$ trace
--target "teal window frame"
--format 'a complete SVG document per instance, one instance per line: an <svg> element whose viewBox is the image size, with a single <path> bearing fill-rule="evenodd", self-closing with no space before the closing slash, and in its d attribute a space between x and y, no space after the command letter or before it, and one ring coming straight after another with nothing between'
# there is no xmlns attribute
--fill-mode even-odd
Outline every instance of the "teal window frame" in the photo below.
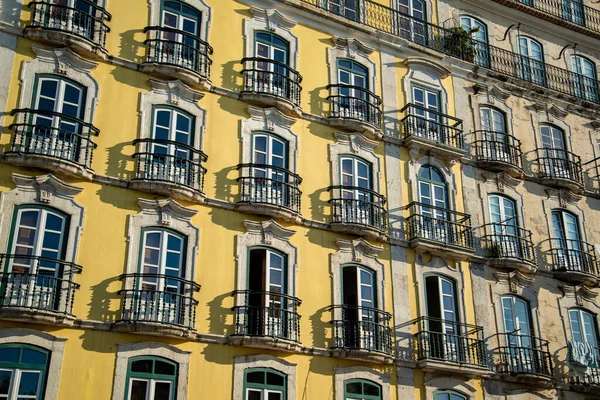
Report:
<svg viewBox="0 0 600 400"><path fill-rule="evenodd" d="M336 61L338 72L338 78L340 71L344 71L352 75L359 75L363 77L365 84L364 89L369 90L369 71L367 67L360 63L350 59L342 58L338 58ZM348 62L349 66L343 65L343 64Z"/></svg>
<svg viewBox="0 0 600 400"><path fill-rule="evenodd" d="M53 74L41 73L35 75L35 79L33 88L32 92L31 103L31 108L34 109L38 99L38 91L41 79L60 81L63 81L77 87L81 90L81 97L80 110L79 114L76 118L84 121L88 87L78 82L66 77Z"/></svg>
<svg viewBox="0 0 600 400"><path fill-rule="evenodd" d="M254 32L255 43L261 43L265 45L274 47L284 51L286 55L286 64L289 64L289 60L290 46L289 42L280 36L270 32L261 30L259 30Z"/></svg>
<svg viewBox="0 0 600 400"><path fill-rule="evenodd" d="M202 16L202 12L187 4L177 0L162 0L161 3L160 15L162 20L163 11L168 11L172 13L176 13L187 18L194 19L197 24L197 35L201 29ZM178 7L171 7L165 3L170 3L177 4ZM187 11L187 9L191 11Z"/></svg>
<svg viewBox="0 0 600 400"><path fill-rule="evenodd" d="M0 345L0 358L3 350L10 349L19 349L18 362L2 361L0 360L0 369L8 369L13 371L18 370L37 371L41 372L40 386L36 400L40 400L44 399L51 356L51 352L43 348L31 345L20 343L9 343ZM31 363L25 363L21 362L23 356L24 350L34 351L43 354L45 357L45 363L41 364ZM11 387L14 379L14 375L11 381ZM10 393L8 393L8 398L10 398Z"/></svg>
<svg viewBox="0 0 600 400"><path fill-rule="evenodd" d="M131 379L137 379L149 381L153 380L168 381L171 383L171 395L170 400L176 400L177 396L177 385L179 374L179 364L176 362L166 358L155 356L137 356L129 359L128 362L126 380L124 399L127 400L130 398L130 383ZM157 361L163 362L174 366L175 370L173 375L150 373L133 372L132 367L133 363L139 361L143 361L146 360L152 360L153 372Z"/></svg>
<svg viewBox="0 0 600 400"><path fill-rule="evenodd" d="M444 390L442 391L436 391L434 394L434 400L468 400L468 397L461 393L456 391L450 390ZM447 399L446 397L440 397L443 395L448 395Z"/></svg>
<svg viewBox="0 0 600 400"><path fill-rule="evenodd" d="M381 385L369 380L361 379L350 379L345 381L344 382L344 400L382 400L382 389ZM371 385L377 387L379 391L379 395L370 395L364 394L364 385L366 384ZM362 389L360 394L354 393L348 393L348 385L356 383L360 383Z"/></svg>
<svg viewBox="0 0 600 400"><path fill-rule="evenodd" d="M282 392L282 400L287 400L287 375L277 370L270 368L248 368L244 371L243 394L243 400L247 400L247 389L267 390L278 391ZM253 373L254 372L265 372L265 383L261 384L248 382L247 378L249 373ZM272 373L280 376L283 378L284 382L283 386L270 385L266 383L267 379L267 373Z"/></svg>

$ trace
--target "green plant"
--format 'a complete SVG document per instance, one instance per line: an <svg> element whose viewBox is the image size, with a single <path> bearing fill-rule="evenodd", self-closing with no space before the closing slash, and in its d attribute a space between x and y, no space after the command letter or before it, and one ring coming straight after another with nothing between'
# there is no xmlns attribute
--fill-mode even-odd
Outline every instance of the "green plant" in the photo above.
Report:
<svg viewBox="0 0 600 400"><path fill-rule="evenodd" d="M456 26L449 29L445 38L445 49L447 53L453 56L473 62L476 50L473 44L472 34L479 31L478 27L467 31L460 26Z"/></svg>

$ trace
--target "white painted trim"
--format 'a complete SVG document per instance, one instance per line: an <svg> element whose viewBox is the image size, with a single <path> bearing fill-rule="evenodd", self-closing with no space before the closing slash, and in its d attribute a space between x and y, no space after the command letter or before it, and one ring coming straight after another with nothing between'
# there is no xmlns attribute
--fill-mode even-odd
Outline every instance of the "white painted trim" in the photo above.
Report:
<svg viewBox="0 0 600 400"><path fill-rule="evenodd" d="M371 368L356 366L357 367L336 368L334 377L335 381L335 400L344 400L345 382L351 379L360 379L372 382L380 386L381 388L381 400L390 400L390 381L389 376Z"/></svg>
<svg viewBox="0 0 600 400"><path fill-rule="evenodd" d="M232 399L244 399L243 386L244 388L244 374L247 369L258 368L270 368L285 374L287 378L286 388L287 388L286 400L296 400L296 364L270 355L260 354L256 355L235 356L234 363L234 372L233 395Z"/></svg>
<svg viewBox="0 0 600 400"><path fill-rule="evenodd" d="M200 39L208 42L211 20L211 7L206 4L204 0L176 0L193 8L201 13ZM150 19L149 26L161 26L161 17L160 13L161 9L161 0L148 0L148 6L150 10L149 15Z"/></svg>

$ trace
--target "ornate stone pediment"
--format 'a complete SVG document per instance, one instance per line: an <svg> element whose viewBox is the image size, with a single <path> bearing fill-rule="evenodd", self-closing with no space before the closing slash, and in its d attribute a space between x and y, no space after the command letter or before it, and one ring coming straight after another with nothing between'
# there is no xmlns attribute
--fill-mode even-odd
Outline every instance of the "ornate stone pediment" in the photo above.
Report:
<svg viewBox="0 0 600 400"><path fill-rule="evenodd" d="M249 234L261 235L263 244L268 245L272 244L274 238L288 242L292 235L294 235L296 231L285 228L272 219L271 220L260 222L249 220L245 220L244 223Z"/></svg>
<svg viewBox="0 0 600 400"><path fill-rule="evenodd" d="M514 178L505 172L495 173L485 172L481 174L486 184L490 182L496 184L498 192L504 192L507 185L514 188L522 181Z"/></svg>
<svg viewBox="0 0 600 400"><path fill-rule="evenodd" d="M360 238L353 240L346 240L340 239L336 240L336 244L337 244L340 252L351 252L353 261L359 263L363 262L363 257L367 257L375 259L382 250L383 252L383 247L372 245L364 239Z"/></svg>
<svg viewBox="0 0 600 400"><path fill-rule="evenodd" d="M271 131L275 131L275 127L280 127L284 129L290 129L292 125L296 122L296 119L288 117L274 107L268 108L262 108L250 106L247 109L247 110L252 120L262 122L264 123L264 129Z"/></svg>
<svg viewBox="0 0 600 400"><path fill-rule="evenodd" d="M196 103L205 96L204 94L190 88L179 80L167 81L163 81L152 79L148 81L152 89L152 91L167 97L167 103L174 105L178 105L181 100Z"/></svg>
<svg viewBox="0 0 600 400"><path fill-rule="evenodd" d="M264 20L266 23L268 31L275 31L275 28L278 27L284 30L289 31L297 25L297 22L287 17L280 12L276 9L264 9L256 7L251 7L251 12L254 18L258 20Z"/></svg>
<svg viewBox="0 0 600 400"><path fill-rule="evenodd" d="M49 204L51 203L54 196L70 199L72 199L83 190L82 188L70 185L62 181L51 174L42 175L33 177L14 173L12 174L12 178L19 190L23 191L36 192L36 201L40 203Z"/></svg>
<svg viewBox="0 0 600 400"><path fill-rule="evenodd" d="M583 196L575 194L568 190L564 189L545 189L548 199L555 198L558 200L560 207L566 208L568 204L576 205L578 201L583 197Z"/></svg>
<svg viewBox="0 0 600 400"><path fill-rule="evenodd" d="M358 56L367 57L367 58L373 53L375 49L364 44L358 40L353 38L348 38L333 36L331 40L336 48L341 49L345 49L347 53L348 58L354 59Z"/></svg>
<svg viewBox="0 0 600 400"><path fill-rule="evenodd" d="M344 133L339 131L334 133L335 138L336 138L338 143L345 144L349 144L352 152L356 154L361 150L366 151L372 153L377 146L378 146L378 142L370 140L366 138L362 134L358 133Z"/></svg>
<svg viewBox="0 0 600 400"><path fill-rule="evenodd" d="M67 48L59 48L51 49L33 44L32 49L40 61L55 64L55 73L68 76L70 68L71 69L81 73L88 73L95 68L98 64L94 62L84 59L69 49Z"/></svg>
<svg viewBox="0 0 600 400"><path fill-rule="evenodd" d="M496 279L498 284L504 284L508 286L511 293L515 293L519 292L519 289L530 289L530 287L534 282L534 278L526 275L518 271L514 271L512 272L496 272L494 275Z"/></svg>
<svg viewBox="0 0 600 400"><path fill-rule="evenodd" d="M196 210L182 206L174 200L170 198L162 200L151 200L139 198L138 203L142 209L142 213L149 215L158 215L160 219L160 224L166 226L171 226L172 217L183 221L188 221L198 212Z"/></svg>
<svg viewBox="0 0 600 400"><path fill-rule="evenodd" d="M585 304L582 302L586 301L594 303L599 293L591 288L585 285L572 286L566 285L560 287L564 297L573 298L578 306L582 306Z"/></svg>

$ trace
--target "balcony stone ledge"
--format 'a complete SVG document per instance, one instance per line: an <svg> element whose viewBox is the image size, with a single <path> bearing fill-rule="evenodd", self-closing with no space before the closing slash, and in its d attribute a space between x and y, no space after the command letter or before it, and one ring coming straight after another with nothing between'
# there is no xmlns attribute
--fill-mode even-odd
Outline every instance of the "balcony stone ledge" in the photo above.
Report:
<svg viewBox="0 0 600 400"><path fill-rule="evenodd" d="M555 383L553 377L526 373L496 373L495 378L502 381L514 383L525 384L536 386L545 387L551 387L555 386Z"/></svg>
<svg viewBox="0 0 600 400"><path fill-rule="evenodd" d="M201 75L186 68L175 65L164 64L152 62L145 62L140 65L140 71L144 73L161 77L165 79L173 80L178 79L190 87L204 91L209 91L212 89L213 85L212 81L208 78Z"/></svg>
<svg viewBox="0 0 600 400"><path fill-rule="evenodd" d="M118 321L113 324L111 330L116 332L131 333L154 336L162 336L190 340L194 340L196 337L196 331L182 326L170 325L156 322L134 321Z"/></svg>
<svg viewBox="0 0 600 400"><path fill-rule="evenodd" d="M104 61L109 60L109 53L105 48L83 37L71 33L67 31L52 30L40 27L30 27L23 29L23 35L31 40L55 46L66 47L70 49L74 52L82 56L97 60Z"/></svg>
<svg viewBox="0 0 600 400"><path fill-rule="evenodd" d="M444 257L450 257L460 261L468 260L474 256L474 249L464 248L466 247L457 246L428 239L422 238L416 238L409 241L409 246L418 253L430 253L437 256Z"/></svg>
<svg viewBox="0 0 600 400"><path fill-rule="evenodd" d="M492 171L497 172L504 172L513 178L521 180L524 178L524 170L520 167L516 165L507 162L496 160L477 160L476 164L478 168Z"/></svg>
<svg viewBox="0 0 600 400"><path fill-rule="evenodd" d="M539 177L537 179L540 184L547 186L558 188L563 188L568 190L576 194L582 194L584 191L584 186L580 183L567 178L547 177Z"/></svg>
<svg viewBox="0 0 600 400"><path fill-rule="evenodd" d="M279 219L298 224L302 223L303 218L300 213L277 205L263 203L243 202L236 202L235 210L244 213L261 215L265 216L269 216L276 219Z"/></svg>
<svg viewBox="0 0 600 400"><path fill-rule="evenodd" d="M441 373L473 378L478 377L485 377L483 378L491 377L494 373L489 368L470 364L462 364L444 361L442 360L421 360L417 362L416 368L420 369L426 372L430 372Z"/></svg>
<svg viewBox="0 0 600 400"><path fill-rule="evenodd" d="M163 195L165 196L169 196L175 199L188 201L200 204L204 204L206 201L206 195L202 192L180 184L172 182L158 181L139 179L132 179L128 184L129 189Z"/></svg>
<svg viewBox="0 0 600 400"><path fill-rule="evenodd" d="M381 140L384 136L382 128L360 120L355 119L351 119L339 117L328 117L327 119L329 126L335 127L350 132L356 132L360 133L369 139L376 140Z"/></svg>
<svg viewBox="0 0 600 400"><path fill-rule="evenodd" d="M296 353L303 352L303 346L299 343L290 339L258 336L235 335L227 337L227 343L231 345L273 350L277 350Z"/></svg>
<svg viewBox="0 0 600 400"><path fill-rule="evenodd" d="M466 154L466 150L459 148L438 143L431 140L414 135L411 135L403 139L403 145L413 152L418 152L429 153L448 160L462 160Z"/></svg>
<svg viewBox="0 0 600 400"><path fill-rule="evenodd" d="M506 257L500 258L488 258L487 264L492 267L504 269L509 270L516 270L522 273L529 274L534 274L537 270L537 264L533 261L525 260L516 258Z"/></svg>
<svg viewBox="0 0 600 400"><path fill-rule="evenodd" d="M375 240L381 242L387 242L388 236L385 232L377 228L360 224L349 223L339 222L331 222L330 227L332 231L342 233L353 235L361 236L368 239Z"/></svg>
<svg viewBox="0 0 600 400"><path fill-rule="evenodd" d="M245 92L241 92L239 96L241 101L265 107L273 107L284 114L291 117L300 118L303 114L302 109L291 101L285 98L266 93Z"/></svg>
<svg viewBox="0 0 600 400"><path fill-rule="evenodd" d="M84 166L74 162L60 159L50 156L39 154L8 152L0 155L0 162L16 166L43 169L55 173L77 178L82 178L86 180L92 181L95 175L94 171Z"/></svg>
<svg viewBox="0 0 600 400"><path fill-rule="evenodd" d="M594 395L600 397L600 383L571 383L564 384L566 390L569 390L581 393L589 394Z"/></svg>
<svg viewBox="0 0 600 400"><path fill-rule="evenodd" d="M351 349L335 348L330 350L331 357L338 359L340 358L359 361L390 365L394 364L395 358L390 354L383 353L364 349Z"/></svg>
<svg viewBox="0 0 600 400"><path fill-rule="evenodd" d="M587 286L594 287L598 285L599 281L599 277L593 274L577 271L569 270L562 268L564 269L556 269L552 271L555 278L562 281L583 284Z"/></svg>
<svg viewBox="0 0 600 400"><path fill-rule="evenodd" d="M25 307L3 306L0 309L0 319L4 320L28 323L44 324L47 325L74 326L76 320L75 316L48 310L34 309Z"/></svg>

